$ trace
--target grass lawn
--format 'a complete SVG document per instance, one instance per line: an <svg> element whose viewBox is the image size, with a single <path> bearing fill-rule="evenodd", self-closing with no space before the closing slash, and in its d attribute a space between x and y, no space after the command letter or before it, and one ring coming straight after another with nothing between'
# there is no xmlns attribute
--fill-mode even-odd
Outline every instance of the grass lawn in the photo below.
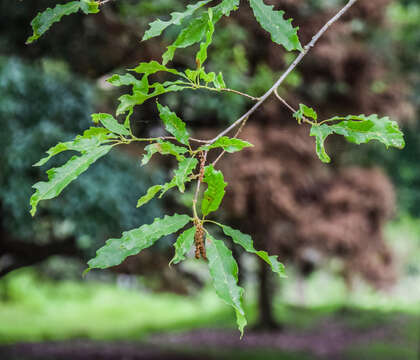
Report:
<svg viewBox="0 0 420 360"><path fill-rule="evenodd" d="M11 274L0 282L0 344L11 344L19 342L34 342L82 339L106 341L110 342L119 340L148 343L150 337L157 333L163 333L175 336L190 333L194 337L192 343L169 344L169 351L200 355L214 359L314 360L326 358L313 355L306 347L294 350L270 347L246 346L247 332L242 343L223 345L202 345L193 335L200 329L224 331L237 340L234 315L230 308L220 301L211 289L205 289L196 295L187 297L177 295L125 289L113 284L100 283L92 281L55 281L40 279L32 269L22 269ZM308 337L308 342L315 343L319 340L309 338L321 334L320 340L328 345L330 341L328 333L322 338L322 331L336 331L328 330L331 324L347 331L351 334L367 333L367 341L344 347L342 360L382 359L417 360L417 347L420 321L417 314L412 312L412 307L405 312L379 308L347 307L338 304L313 307L298 307L276 302L276 315L285 326L285 336ZM370 332L374 332L379 328L389 333L397 339L391 342L380 339L368 339ZM256 307L248 304L248 315L251 325L256 317ZM247 331L251 335L252 324Z"/></svg>
<svg viewBox="0 0 420 360"><path fill-rule="evenodd" d="M0 302L0 343L24 341L58 340L76 338L86 338L100 340L139 339L152 332L190 329L203 326L230 326L234 324L234 319L229 308L224 306L211 291L205 291L194 297L186 297L169 294L156 294L123 289L114 285L91 282L78 282L66 281L62 282L40 281L32 271L23 269L6 278L0 286L7 287L8 298Z"/></svg>

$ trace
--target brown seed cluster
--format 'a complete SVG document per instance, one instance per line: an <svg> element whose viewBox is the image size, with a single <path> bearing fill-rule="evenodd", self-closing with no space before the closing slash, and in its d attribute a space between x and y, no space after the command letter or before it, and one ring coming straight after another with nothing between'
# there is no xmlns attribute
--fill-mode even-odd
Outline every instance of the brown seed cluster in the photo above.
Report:
<svg viewBox="0 0 420 360"><path fill-rule="evenodd" d="M198 220L194 220L195 224L196 230L194 238L195 242L195 255L196 259L200 259L200 257L204 259L205 260L207 260L206 253L204 237L204 229L201 222Z"/></svg>
<svg viewBox="0 0 420 360"><path fill-rule="evenodd" d="M202 150L199 154L200 166L199 177L199 181L202 182L203 182L204 174L204 170L206 159L206 157L203 151Z"/></svg>

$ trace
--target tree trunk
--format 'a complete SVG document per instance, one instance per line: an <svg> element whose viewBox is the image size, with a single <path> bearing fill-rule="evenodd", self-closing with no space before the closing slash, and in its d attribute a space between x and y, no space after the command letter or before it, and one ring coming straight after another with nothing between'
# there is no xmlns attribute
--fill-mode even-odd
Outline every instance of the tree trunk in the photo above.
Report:
<svg viewBox="0 0 420 360"><path fill-rule="evenodd" d="M264 261L259 261L259 283L258 306L258 320L256 325L256 329L262 330L266 330L281 329L281 325L276 322L274 313L273 309L272 298L274 287L272 280L271 270Z"/></svg>

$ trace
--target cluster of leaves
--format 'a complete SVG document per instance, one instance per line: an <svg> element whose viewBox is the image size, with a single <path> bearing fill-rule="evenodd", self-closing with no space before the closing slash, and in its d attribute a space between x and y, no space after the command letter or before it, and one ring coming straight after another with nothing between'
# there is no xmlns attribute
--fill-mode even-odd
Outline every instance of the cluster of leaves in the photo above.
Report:
<svg viewBox="0 0 420 360"><path fill-rule="evenodd" d="M316 137L316 153L322 162L329 163L331 160L325 149L325 141L328 136L334 134L342 135L348 141L352 143L359 144L367 143L372 140L376 140L382 143L387 147L395 147L400 149L404 148L405 144L404 137L396 122L391 120L387 117L380 118L375 114L369 116L361 115L336 116L332 118L318 122L318 116L315 110L301 103L299 110L294 113L294 117L297 119L298 123L307 122L311 125L310 136Z"/></svg>
<svg viewBox="0 0 420 360"><path fill-rule="evenodd" d="M224 197L226 184L221 171L217 170L211 164L199 169L203 172L202 182L208 185L201 202L201 214L199 218L195 209L194 217L176 214L157 219L152 223L124 233L120 239L109 239L102 248L98 250L95 258L89 261L89 270L96 268L102 269L118 265L129 256L137 254L142 250L153 245L160 238L174 233L185 227L188 223L192 223L192 227L182 233L174 245L176 250L172 262L176 264L183 260L194 244L197 218L201 224L215 223L205 218L211 213L217 211ZM48 155L34 165L39 166L46 164L53 157L65 151L78 151L80 155L74 156L61 167L49 169L48 174L49 178L47 182L40 182L34 185L36 192L31 196L32 214L36 212L39 201L53 198L59 195L64 188L98 159L108 153L113 146L120 144L126 144L140 139L133 136L128 128L120 124L111 114L92 114L93 122L101 123L104 127L92 127L71 141L58 144L47 151ZM152 143L146 146L142 164L146 165L155 153L173 156L179 163L172 180L162 185L153 185L138 201L138 207L147 203L160 192L160 198L170 189L176 187L184 193L186 184L200 176L194 173L199 163L198 157L205 151L220 149L232 153L253 145L245 141L235 138L221 137L212 144L201 146L193 150L190 144L188 131L184 122L167 107L157 102L157 107L165 128L177 141L180 145L176 145L164 138L148 138ZM207 231L206 251L209 261L210 272L217 292L223 300L234 307L238 317L238 324L241 330L246 323L242 302L242 290L237 283L237 265L228 247L220 240L214 239ZM284 276L284 268L275 256L269 256L266 252L255 250L251 237L227 226L216 223L236 243L249 252L254 253L268 263L275 273Z"/></svg>
<svg viewBox="0 0 420 360"><path fill-rule="evenodd" d="M63 16L70 15L76 13L80 10L85 14L94 14L99 12L99 2L92 0L80 0L78 1L72 1L65 4L59 4L52 8L48 8L43 12L38 14L33 20L31 24L33 31L33 35L27 39L27 44L29 44L41 37L53 24L60 21Z"/></svg>
<svg viewBox="0 0 420 360"><path fill-rule="evenodd" d="M177 161L177 166L169 183L153 185L138 201L137 207L143 206L156 196L162 197L169 189L177 188L182 194L188 185L195 181L197 185L196 195L193 202L192 215L180 214L156 218L154 222L123 233L121 238L109 239L104 246L97 251L96 257L89 261L88 271L96 268L103 269L118 265L127 258L151 246L162 237L181 231L189 224L189 228L180 234L175 244L175 255L171 262L176 264L183 260L192 248L196 246L196 257L207 260L214 287L221 299L234 308L241 333L246 323L242 297L244 291L238 284L238 266L229 248L224 241L215 239L209 232L207 224L217 225L228 238L248 252L255 254L268 264L277 275L284 276L284 268L276 257L255 249L251 236L206 218L218 210L225 194L226 183L222 172L215 168L216 162L207 165L207 153L214 150L233 153L253 145L234 136L218 136L211 141L192 139L185 124L170 108L157 102L157 110L166 130L171 135L157 138L137 138L130 128L130 117L134 111L134 107L165 93L200 89L217 92L227 91L258 100L246 94L227 88L222 73L207 72L204 65L208 56L208 49L212 42L216 24L223 17L238 9L239 0L222 0L216 5L203 9L212 1L202 0L187 6L184 12L173 12L168 20L156 20L151 23L143 38L144 41L160 35L169 27L175 25L181 27L178 36L162 55L162 62L153 61L141 63L127 73L113 75L108 80L113 86L131 86L131 93L120 96L116 116L125 115L125 120L121 124L112 114L92 114L93 123L100 125L90 128L70 142L60 143L47 151L48 155L35 165L43 165L53 157L65 151L75 151L79 153L62 166L48 170L48 181L34 184L35 191L30 201L32 207L31 214L35 215L38 203L57 196L93 163L108 153L113 147L134 142L148 142L141 164L146 165L154 154L169 155ZM348 140L360 144L375 138L389 146L403 147L402 135L395 123L386 118L381 120L375 115L367 117L359 116L337 117L317 123L317 113L303 104L294 115L298 121L311 124L311 135L317 138L317 152L321 160L326 162L330 160L324 149L324 142L327 136L334 133L342 135ZM292 19L286 20L283 11L276 11L261 0L248 0L257 21L270 35L272 40L289 51L304 51L297 34L298 28L292 26ZM86 13L98 13L100 2L82 0L59 5L38 15L32 23L34 34L28 41L34 41L63 16L81 10ZM182 71L167 66L173 59L177 50L199 43L199 48L195 58L196 68ZM153 82L149 80L159 72L165 72L171 79L164 82ZM206 188L202 195L200 212L197 207L201 184L205 184Z"/></svg>

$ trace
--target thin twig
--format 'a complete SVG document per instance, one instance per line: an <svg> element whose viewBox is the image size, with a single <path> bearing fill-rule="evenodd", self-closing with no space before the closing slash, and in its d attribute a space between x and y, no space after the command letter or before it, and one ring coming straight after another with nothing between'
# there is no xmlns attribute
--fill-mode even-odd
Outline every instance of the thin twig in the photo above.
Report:
<svg viewBox="0 0 420 360"><path fill-rule="evenodd" d="M112 0L101 0L103 1L99 1L99 6L101 6L111 1L114 1Z"/></svg>
<svg viewBox="0 0 420 360"><path fill-rule="evenodd" d="M241 92L240 91L228 88L224 88L220 90L222 91L229 92L237 94L248 98L254 101L258 101L260 99L258 98L245 93Z"/></svg>
<svg viewBox="0 0 420 360"><path fill-rule="evenodd" d="M274 93L278 100L284 104L291 112L295 113L296 111L291 105L286 102L286 100L281 97L278 93L278 89L275 89Z"/></svg>
<svg viewBox="0 0 420 360"><path fill-rule="evenodd" d="M286 100L281 97L278 93L278 89L276 89L275 88L274 93L278 100L282 102L292 113L296 113L296 110L289 104L288 104ZM308 124L313 125L314 125L314 122L310 121L310 120L303 116L302 117L302 121Z"/></svg>
<svg viewBox="0 0 420 360"><path fill-rule="evenodd" d="M203 143L204 144L209 142L206 140L204 140L193 138L190 137L188 140L199 143ZM167 136L165 137L159 137L159 139L166 140L178 140L174 137Z"/></svg>
<svg viewBox="0 0 420 360"><path fill-rule="evenodd" d="M222 92L229 92L234 93L241 96L246 97L254 101L258 101L260 99L246 93L244 93L240 91L228 88L216 88L198 84L192 83L194 85L190 88L194 90L203 89L211 91ZM189 84L184 82L184 83L181 84L191 85Z"/></svg>
<svg viewBox="0 0 420 360"><path fill-rule="evenodd" d="M198 219L198 213L197 215L196 205L198 201L199 191L200 191L201 179L201 175L203 164L204 166L207 158L208 151L204 151L200 163L200 175L197 181L197 185L195 195L193 201L193 210L194 218Z"/></svg>
<svg viewBox="0 0 420 360"><path fill-rule="evenodd" d="M241 132L245 125L247 121L247 119L245 119L240 126L238 130L234 136L233 138L237 138ZM226 152L226 150L223 150L219 155L213 162L212 164L214 167L217 163L223 156Z"/></svg>
<svg viewBox="0 0 420 360"><path fill-rule="evenodd" d="M328 29L328 28L340 18L357 0L349 0L347 4L333 17L328 21L312 39L304 48L302 52L298 56L271 88L264 94L254 106L238 119L214 138L207 142L210 144L213 143L233 129L246 119L258 109L265 101L283 82L289 74L293 71L319 39Z"/></svg>
<svg viewBox="0 0 420 360"><path fill-rule="evenodd" d="M138 138L133 136L133 139L131 140L126 140L130 143L134 141L142 141L146 142L148 141L167 140L177 140L176 137L170 136L153 137L147 138ZM190 141L204 144L208 143L208 140L204 140L193 138L189 138Z"/></svg>

